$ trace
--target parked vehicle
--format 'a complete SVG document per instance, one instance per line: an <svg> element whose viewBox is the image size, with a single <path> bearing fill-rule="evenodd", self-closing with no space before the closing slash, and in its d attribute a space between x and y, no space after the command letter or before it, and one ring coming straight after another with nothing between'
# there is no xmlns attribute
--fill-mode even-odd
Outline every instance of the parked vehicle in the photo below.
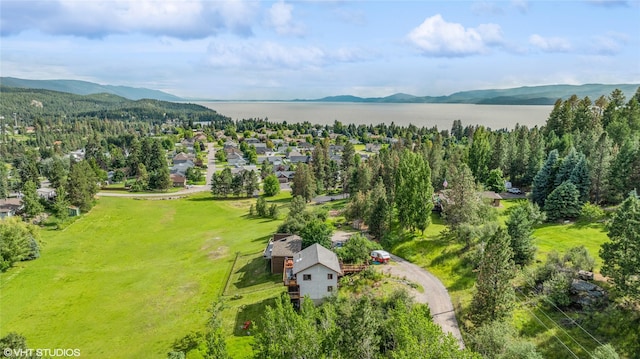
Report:
<svg viewBox="0 0 640 359"><path fill-rule="evenodd" d="M371 252L370 257L371 255L371 260L380 263L385 264L389 262L391 258L389 253L387 251L381 250L375 250Z"/></svg>
<svg viewBox="0 0 640 359"><path fill-rule="evenodd" d="M507 190L508 193L517 194L521 194L523 193L519 188L513 187Z"/></svg>

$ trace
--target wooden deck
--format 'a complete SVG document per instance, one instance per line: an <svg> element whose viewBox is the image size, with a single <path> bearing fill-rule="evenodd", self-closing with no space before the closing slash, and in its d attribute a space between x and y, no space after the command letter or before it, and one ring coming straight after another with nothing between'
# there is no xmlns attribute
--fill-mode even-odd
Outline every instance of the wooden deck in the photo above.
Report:
<svg viewBox="0 0 640 359"><path fill-rule="evenodd" d="M370 265L366 264L357 265L345 264L341 264L341 268L343 273L343 275L354 274L352 273L357 273L366 269Z"/></svg>

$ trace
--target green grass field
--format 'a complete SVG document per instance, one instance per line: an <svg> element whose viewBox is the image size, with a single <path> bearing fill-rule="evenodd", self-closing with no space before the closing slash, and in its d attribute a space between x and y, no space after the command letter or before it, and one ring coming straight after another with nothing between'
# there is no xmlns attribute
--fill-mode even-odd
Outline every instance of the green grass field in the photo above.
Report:
<svg viewBox="0 0 640 359"><path fill-rule="evenodd" d="M259 269L258 254L280 222L247 217L248 209L253 200L214 201L204 194L181 200L140 200L120 198L101 198L95 208L63 231L42 231L41 258L30 262L23 262L0 276L0 336L12 331L23 334L31 348L79 348L84 358L164 358L172 343L192 331L204 329L211 302L221 295L237 252L252 253L254 257L240 256L246 265L235 266L231 278L230 294L241 289L244 294L238 299L226 299L223 314L224 327L229 335L229 349L237 358L250 354L250 338L236 330L236 323L243 312L246 317L254 317L261 311L259 303L274 297L284 288L275 279L265 275L253 279L253 271Z"/></svg>

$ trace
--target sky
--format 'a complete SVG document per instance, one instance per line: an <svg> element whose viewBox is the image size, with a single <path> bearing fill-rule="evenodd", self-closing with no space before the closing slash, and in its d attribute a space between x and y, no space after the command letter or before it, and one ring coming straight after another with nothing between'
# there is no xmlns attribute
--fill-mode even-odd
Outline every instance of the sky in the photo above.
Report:
<svg viewBox="0 0 640 359"><path fill-rule="evenodd" d="M31 79L75 79L107 84L159 89L186 98L233 100L264 100L311 99L344 94L366 97L381 97L401 92L421 96L447 95L458 91L553 84L620 83L640 83L640 1L523 1L310 1L114 0L1 0L0 5L0 75Z"/></svg>

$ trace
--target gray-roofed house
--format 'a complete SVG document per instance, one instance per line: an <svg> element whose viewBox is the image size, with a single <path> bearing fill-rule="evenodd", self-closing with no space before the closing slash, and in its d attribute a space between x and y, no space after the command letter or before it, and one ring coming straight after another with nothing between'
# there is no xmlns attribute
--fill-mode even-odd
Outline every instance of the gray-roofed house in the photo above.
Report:
<svg viewBox="0 0 640 359"><path fill-rule="evenodd" d="M232 154L227 155L227 160L230 165L233 165L242 166L246 164L246 160L240 155L234 153Z"/></svg>
<svg viewBox="0 0 640 359"><path fill-rule="evenodd" d="M262 256L270 261L271 269L271 274L283 273L284 269L285 258L291 258L302 249L302 240L299 236L291 234L285 234L280 233L274 234L273 239L268 244Z"/></svg>
<svg viewBox="0 0 640 359"><path fill-rule="evenodd" d="M0 199L0 218L10 217L14 216L24 208L24 206L21 198L8 198L4 199Z"/></svg>
<svg viewBox="0 0 640 359"><path fill-rule="evenodd" d="M179 174L185 176L188 169L188 168L192 168L196 166L195 165L192 161L188 160L188 161L183 162L173 165L170 169L170 174Z"/></svg>
<svg viewBox="0 0 640 359"><path fill-rule="evenodd" d="M289 159L291 163L308 163L309 161L309 156L303 155L299 152L295 151L291 151L288 156L288 160Z"/></svg>
<svg viewBox="0 0 640 359"><path fill-rule="evenodd" d="M173 157L173 164L177 164L184 163L188 161L192 161L193 157L188 155L183 152L181 152L176 155L176 156Z"/></svg>
<svg viewBox="0 0 640 359"><path fill-rule="evenodd" d="M285 268L284 279L285 285L289 286L289 292L293 300L307 296L317 304L322 301L325 297L332 295L337 291L338 277L342 275L341 267L337 255L332 251L316 243L295 254L292 259Z"/></svg>

